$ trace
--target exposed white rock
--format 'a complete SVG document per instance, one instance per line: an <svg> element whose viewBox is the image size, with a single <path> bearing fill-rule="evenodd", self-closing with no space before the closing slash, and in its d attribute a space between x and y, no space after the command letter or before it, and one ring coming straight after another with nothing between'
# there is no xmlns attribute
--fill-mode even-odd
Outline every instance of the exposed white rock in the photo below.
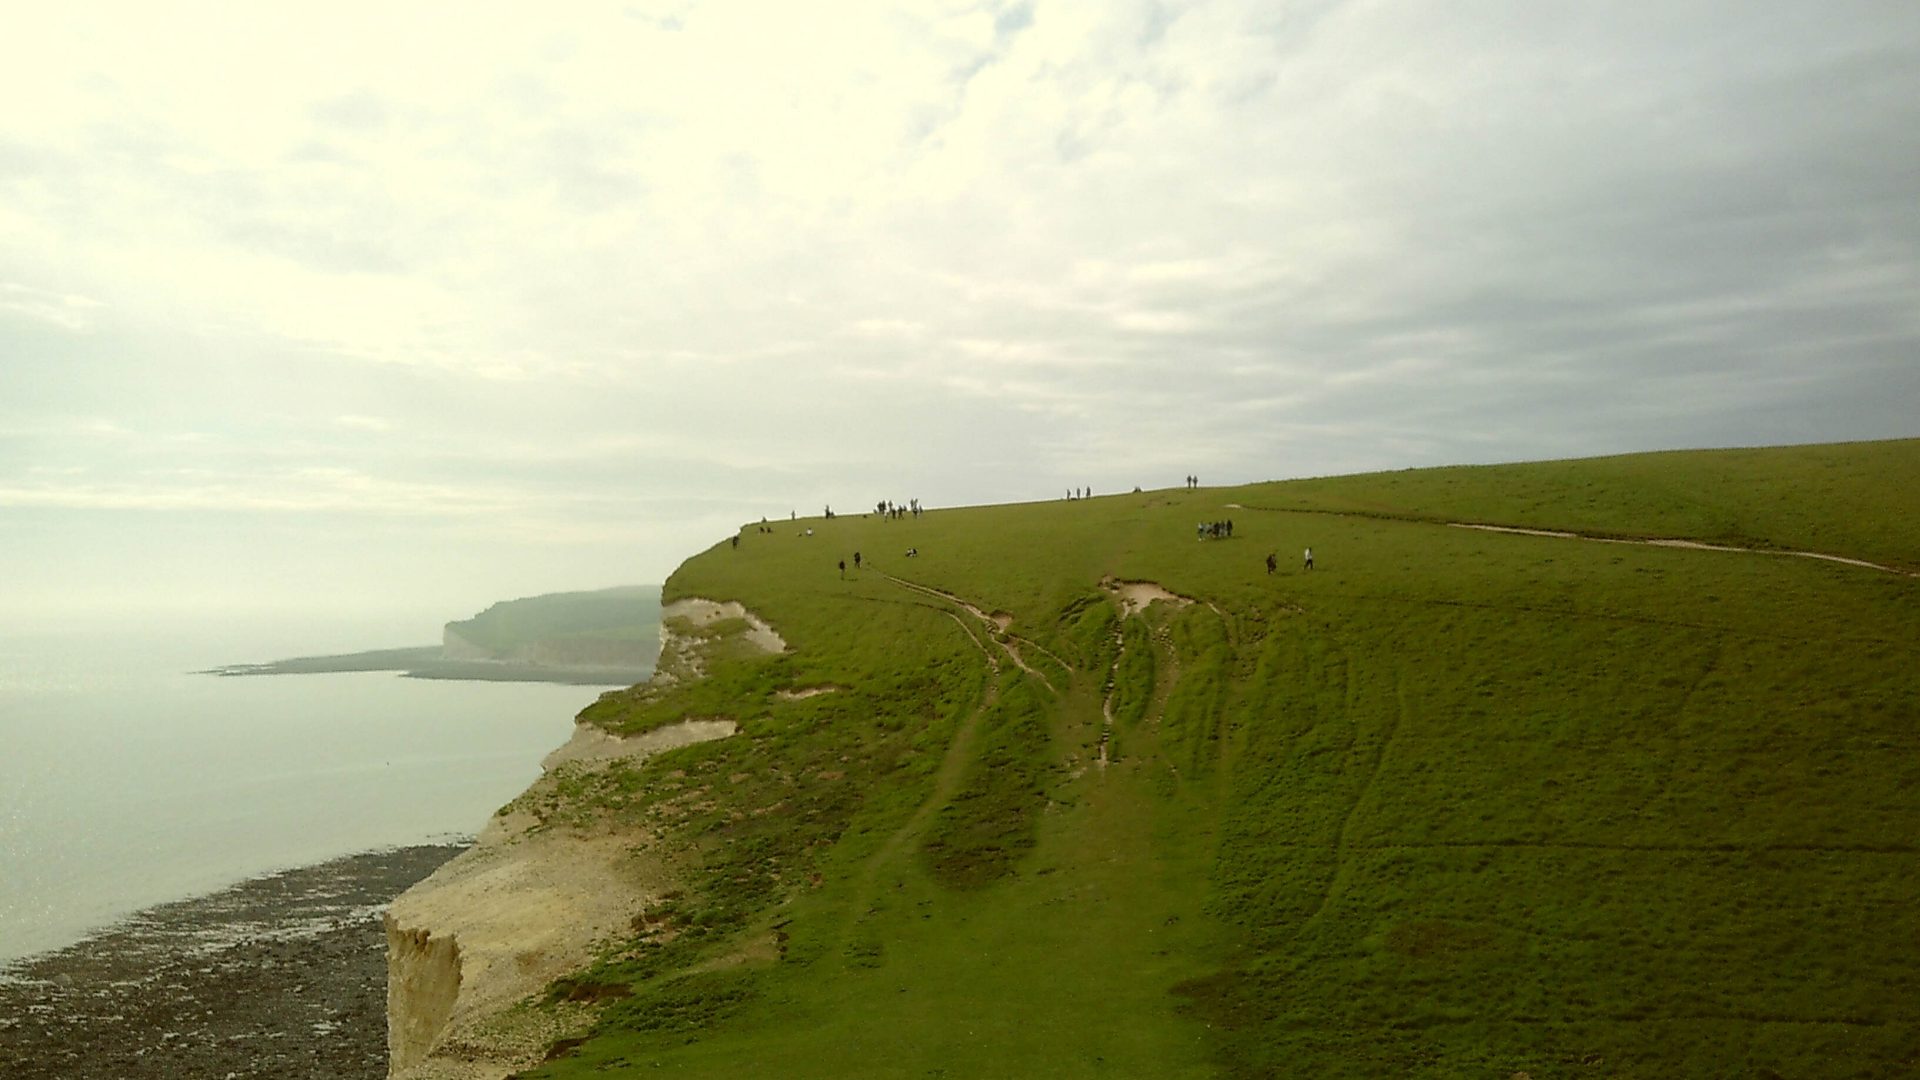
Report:
<svg viewBox="0 0 1920 1080"><path fill-rule="evenodd" d="M1121 603L1123 617L1130 617L1144 610L1151 604L1157 602L1168 602L1178 607L1193 604L1192 599L1169 591L1155 583L1139 581L1122 581L1109 577L1102 581L1103 587L1117 596Z"/></svg>
<svg viewBox="0 0 1920 1080"><path fill-rule="evenodd" d="M517 809L495 816L472 847L398 898L385 915L389 952L389 1076L401 1080L498 1080L538 1062L552 1040L581 1032L592 1019L588 1008L536 1011L514 1008L554 980L589 965L599 943L629 933L644 908L673 886L664 867L648 852L648 836L630 831L611 835L542 822L532 813ZM566 777L640 759L667 749L731 735L738 729L732 719L692 719L638 736L621 737L585 723L543 762L544 775L521 801L529 804ZM662 621L682 619L697 629L726 618L746 621L745 638L768 652L785 651L785 642L768 625L738 604L686 599L665 608ZM670 670L698 672L697 643L663 628L659 681L670 681Z"/></svg>
<svg viewBox="0 0 1920 1080"><path fill-rule="evenodd" d="M579 724L569 741L550 753L542 762L543 771L551 772L563 765L581 763L596 766L619 760L637 761L658 752L734 734L738 726L734 720L720 718L690 719L636 736L621 737L589 724Z"/></svg>
<svg viewBox="0 0 1920 1080"><path fill-rule="evenodd" d="M686 598L667 605L662 612L663 627L669 620L683 619L697 629L725 619L742 619L748 624L747 639L767 653L782 653L787 647L784 639L765 622L735 601L720 602L699 598ZM670 634L663 631L663 647Z"/></svg>

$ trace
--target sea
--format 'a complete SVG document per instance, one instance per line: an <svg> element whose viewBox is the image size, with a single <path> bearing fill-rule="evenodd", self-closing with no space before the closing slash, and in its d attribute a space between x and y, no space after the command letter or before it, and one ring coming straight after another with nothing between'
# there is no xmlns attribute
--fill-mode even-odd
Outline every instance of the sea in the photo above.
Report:
<svg viewBox="0 0 1920 1080"><path fill-rule="evenodd" d="M468 837L539 775L541 757L570 737L575 714L607 688L571 685L423 680L382 673L222 677L195 673L220 665L432 643L440 625L431 619L219 618L187 615L125 623L0 631L0 964L64 946L151 905L202 895L243 880L356 852Z"/></svg>

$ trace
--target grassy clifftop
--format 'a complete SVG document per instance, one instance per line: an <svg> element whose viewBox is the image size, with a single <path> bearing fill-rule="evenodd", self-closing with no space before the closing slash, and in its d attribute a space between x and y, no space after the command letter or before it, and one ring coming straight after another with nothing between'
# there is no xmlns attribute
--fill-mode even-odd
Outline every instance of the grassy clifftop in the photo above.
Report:
<svg viewBox="0 0 1920 1080"><path fill-rule="evenodd" d="M1277 508L1366 513L1414 519L1491 522L1632 537L1679 537L1730 545L1829 552L1920 570L1914 521L1920 520L1920 438L1883 442L1656 453L1515 465L1459 467L1329 478L1263 486Z"/></svg>
<svg viewBox="0 0 1920 1080"><path fill-rule="evenodd" d="M549 594L498 602L469 619L447 623L445 630L470 646L502 660L542 647L568 643L625 643L628 651L644 657L657 647L659 612L658 592L651 586L624 586L591 591Z"/></svg>
<svg viewBox="0 0 1920 1080"><path fill-rule="evenodd" d="M622 732L715 714L739 720L741 734L584 778L550 814L647 838L682 866L685 889L556 996L604 1002L596 1033L529 1075L869 1077L1348 1076L1896 1076L1920 1062L1920 731L1920 578L1791 557L1492 533L1449 526L1460 521L1821 551L1910 569L1920 566L1920 443L1910 441L1417 472L934 512L917 519L843 518L753 529L688 561L666 585L666 596L739 600L778 629L791 649L771 658L728 647L729 626L703 630L704 679L601 699L587 717ZM1232 518L1233 539L1196 540L1195 523Z"/></svg>

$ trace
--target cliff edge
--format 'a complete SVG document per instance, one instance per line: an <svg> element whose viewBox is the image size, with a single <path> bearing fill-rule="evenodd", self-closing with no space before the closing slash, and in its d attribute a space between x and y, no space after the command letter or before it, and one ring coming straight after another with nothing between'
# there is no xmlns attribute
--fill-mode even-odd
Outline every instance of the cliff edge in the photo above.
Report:
<svg viewBox="0 0 1920 1080"><path fill-rule="evenodd" d="M671 871L653 851L655 837L643 831L599 829L591 819L549 816L560 788L619 765L629 766L664 750L732 735L737 725L726 718L692 718L626 738L582 721L570 741L545 758L542 778L489 822L476 844L397 899L387 913L389 1076L411 1080L497 1080L538 1061L551 1043L583 1031L592 1019L592 1005L564 1003L544 1010L519 1007L560 977L588 965L598 943L630 931L644 911L671 889ZM749 628L741 639L766 652L780 652L786 645L763 623L735 605L685 599L665 609L659 682L698 678L703 637L697 631L721 619L742 619ZM691 628L694 634L674 634L672 625Z"/></svg>

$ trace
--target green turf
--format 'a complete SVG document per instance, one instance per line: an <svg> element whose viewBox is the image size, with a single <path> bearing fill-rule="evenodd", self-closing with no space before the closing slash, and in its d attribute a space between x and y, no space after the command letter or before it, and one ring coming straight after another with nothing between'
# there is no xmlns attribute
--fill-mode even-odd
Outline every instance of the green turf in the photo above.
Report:
<svg viewBox="0 0 1920 1080"><path fill-rule="evenodd" d="M1450 521L1487 522L1636 537L1682 537L1731 545L1819 551L1920 570L1920 538L1910 523L1920 517L1920 438L1880 442L1657 453L1513 465L1411 470L1260 486L1246 492L1275 509L1309 509Z"/></svg>
<svg viewBox="0 0 1920 1080"><path fill-rule="evenodd" d="M537 643L587 640L650 643L658 639L659 601L654 589L644 586L623 586L587 592L559 593L498 602L471 618L447 624L447 628L473 646L503 659Z"/></svg>
<svg viewBox="0 0 1920 1080"><path fill-rule="evenodd" d="M573 784L544 814L596 827L655 831L682 867L683 893L591 971L554 991L609 1001L595 1034L528 1076L845 1077L1904 1076L1920 1063L1920 578L1810 560L1487 533L1448 527L1457 520L1818 550L1902 566L1920 565L1920 441L1416 472L935 512L902 521L846 517L718 545L682 566L665 593L743 602L787 637L787 655L758 657L713 631L706 679L606 699L587 715L628 732L697 714L735 717L742 733ZM1106 580L1152 581L1193 601L1123 618ZM1194 523L1228 516L1236 538L1197 542ZM936 592L1012 618L1004 633ZM775 691L824 684L837 692L787 701ZM834 564L858 549L867 568L841 579Z"/></svg>

